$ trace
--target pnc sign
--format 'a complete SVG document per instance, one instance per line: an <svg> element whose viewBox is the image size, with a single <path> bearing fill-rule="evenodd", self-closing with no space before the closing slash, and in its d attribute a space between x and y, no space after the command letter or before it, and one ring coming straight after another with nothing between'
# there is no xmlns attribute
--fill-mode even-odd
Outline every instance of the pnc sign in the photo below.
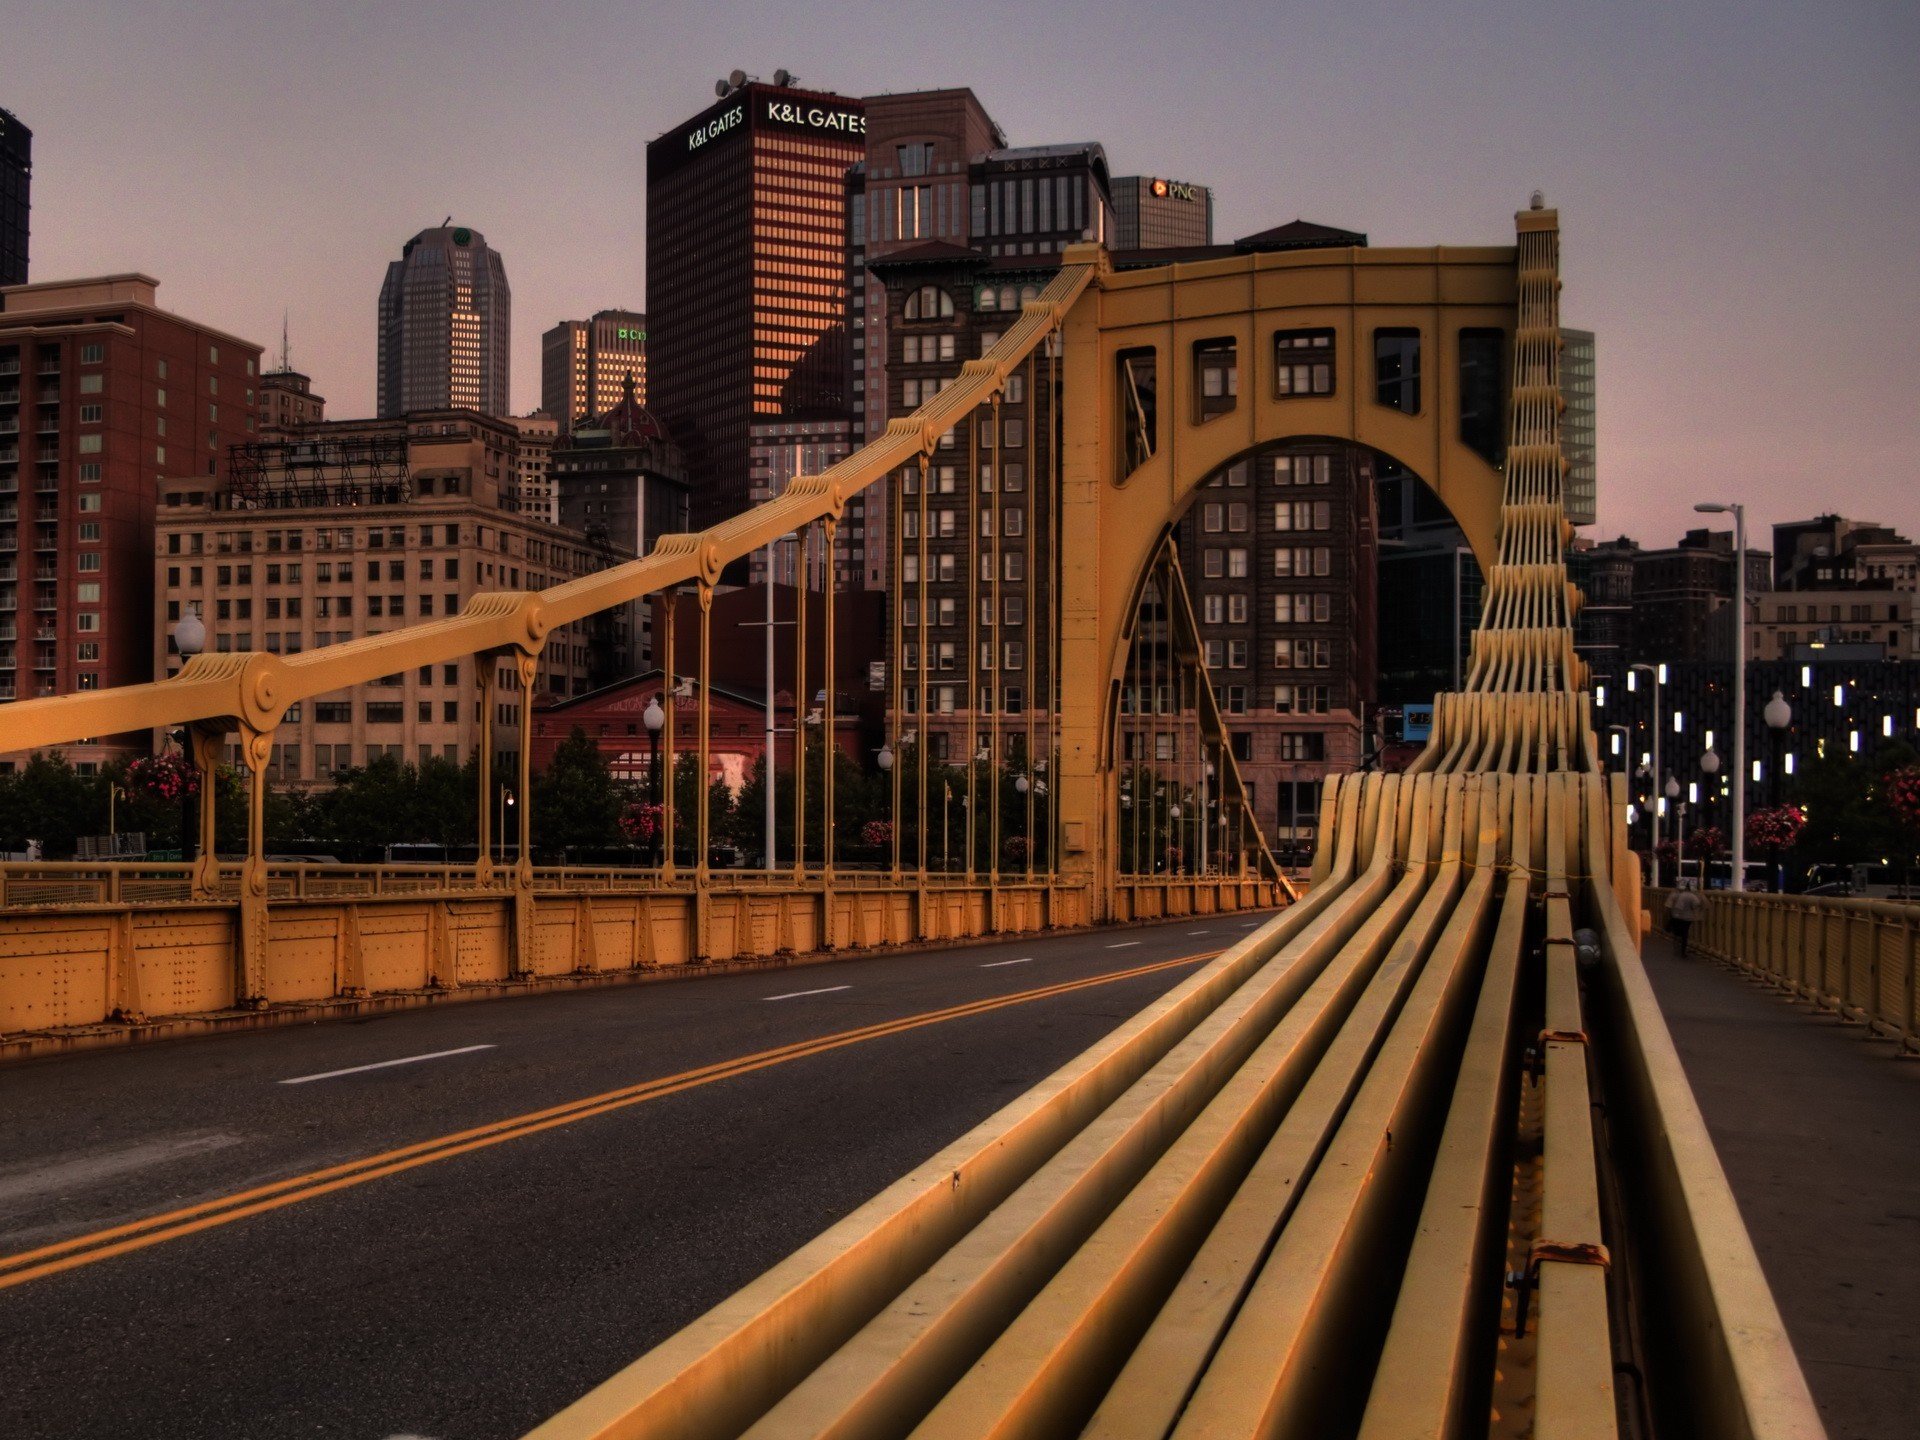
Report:
<svg viewBox="0 0 1920 1440"><path fill-rule="evenodd" d="M1200 187L1193 184L1157 178L1151 182L1151 193L1157 198L1169 198L1186 202L1194 202L1199 199Z"/></svg>

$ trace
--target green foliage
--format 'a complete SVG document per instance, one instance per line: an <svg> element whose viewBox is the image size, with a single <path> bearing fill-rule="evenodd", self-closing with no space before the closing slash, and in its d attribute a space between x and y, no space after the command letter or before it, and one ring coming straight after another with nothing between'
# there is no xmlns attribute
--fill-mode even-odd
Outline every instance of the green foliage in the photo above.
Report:
<svg viewBox="0 0 1920 1440"><path fill-rule="evenodd" d="M1789 800L1806 808L1807 823L1792 854L1792 863L1801 869L1817 863L1849 863L1886 859L1900 864L1913 856L1919 838L1889 802L1888 781L1894 773L1920 761L1920 755L1902 741L1882 745L1867 758L1834 752L1825 757L1810 757L1795 779Z"/></svg>
<svg viewBox="0 0 1920 1440"><path fill-rule="evenodd" d="M534 781L533 836L542 851L566 849L602 849L626 844L619 827L620 816L630 797L626 787L616 784L600 751L583 729L576 726L556 751L545 772Z"/></svg>

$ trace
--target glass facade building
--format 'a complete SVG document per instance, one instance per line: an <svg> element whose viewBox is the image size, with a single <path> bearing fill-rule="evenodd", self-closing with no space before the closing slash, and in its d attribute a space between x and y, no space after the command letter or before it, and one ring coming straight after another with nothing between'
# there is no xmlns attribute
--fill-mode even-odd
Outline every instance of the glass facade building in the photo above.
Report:
<svg viewBox="0 0 1920 1440"><path fill-rule="evenodd" d="M25 284L28 279L28 267L32 132L8 111L0 108L0 285Z"/></svg>
<svg viewBox="0 0 1920 1440"><path fill-rule="evenodd" d="M380 418L392 418L419 410L462 408L501 418L509 415L510 295L502 257L488 246L479 231L449 226L423 230L405 245L401 259L390 264L379 296L378 405Z"/></svg>
<svg viewBox="0 0 1920 1440"><path fill-rule="evenodd" d="M739 513L750 504L751 429L755 422L849 413L847 173L865 158L865 114L859 99L755 83L744 85L648 145L649 406L682 446L692 490L694 524L705 526Z"/></svg>

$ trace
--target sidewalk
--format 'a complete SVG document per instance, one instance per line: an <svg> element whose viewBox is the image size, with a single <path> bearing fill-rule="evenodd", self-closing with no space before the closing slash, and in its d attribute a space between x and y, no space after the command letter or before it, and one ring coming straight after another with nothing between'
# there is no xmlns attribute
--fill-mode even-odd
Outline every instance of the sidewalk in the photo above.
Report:
<svg viewBox="0 0 1920 1440"><path fill-rule="evenodd" d="M1655 933L1647 942L1648 973L1832 1440L1909 1440L1920 1431L1920 1061L1896 1059L1893 1046L1699 956L1683 961L1667 937Z"/></svg>

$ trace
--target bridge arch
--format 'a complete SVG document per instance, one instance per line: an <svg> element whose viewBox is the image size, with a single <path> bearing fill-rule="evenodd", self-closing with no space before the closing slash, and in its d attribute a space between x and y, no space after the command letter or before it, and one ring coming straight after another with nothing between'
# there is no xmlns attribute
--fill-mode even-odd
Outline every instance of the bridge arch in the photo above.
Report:
<svg viewBox="0 0 1920 1440"><path fill-rule="evenodd" d="M1504 428L1518 289L1512 248L1324 249L1246 256L1114 273L1100 251L1071 247L1066 258L1099 268L1064 320L1062 526L1074 539L1062 556L1062 715L1062 801L1065 860L1097 854L1112 812L1110 723L1140 590L1168 533L1211 477L1243 455L1308 437L1356 444L1392 458L1422 479L1455 517L1484 570L1492 566L1498 550L1503 477L1495 462Z"/></svg>

